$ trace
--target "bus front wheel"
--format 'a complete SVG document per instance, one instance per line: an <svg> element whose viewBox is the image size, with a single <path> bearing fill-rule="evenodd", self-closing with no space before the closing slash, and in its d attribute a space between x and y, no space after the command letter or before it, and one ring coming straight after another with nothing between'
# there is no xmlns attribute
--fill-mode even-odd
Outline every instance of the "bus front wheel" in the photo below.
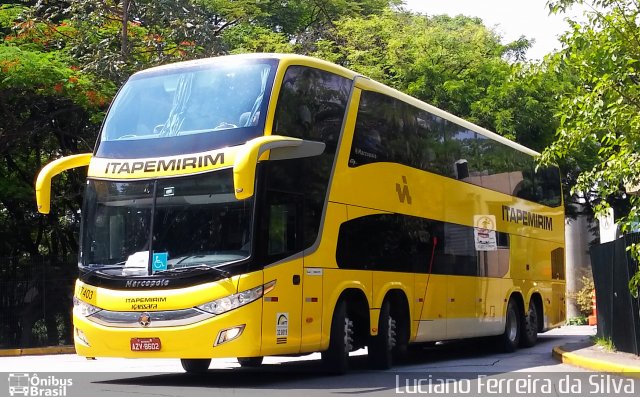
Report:
<svg viewBox="0 0 640 397"><path fill-rule="evenodd" d="M514 352L517 348L520 342L521 332L521 318L519 306L514 299L509 299L506 314L505 330L500 338L500 342L503 352Z"/></svg>
<svg viewBox="0 0 640 397"><path fill-rule="evenodd" d="M353 322L348 315L346 302L342 298L335 307L332 319L330 334L329 348L321 354L323 366L327 372L338 375L346 373L348 369L348 365L349 353L352 349L353 345Z"/></svg>
<svg viewBox="0 0 640 397"><path fill-rule="evenodd" d="M386 299L381 308L377 335L370 338L370 342L368 348L368 357L370 365L375 369L387 369L391 368L393 359L393 351L397 343L397 333L396 320L391 317L391 306L389 301Z"/></svg>
<svg viewBox="0 0 640 397"><path fill-rule="evenodd" d="M207 371L211 362L211 359L181 359L181 363L184 370L188 373L203 373Z"/></svg>

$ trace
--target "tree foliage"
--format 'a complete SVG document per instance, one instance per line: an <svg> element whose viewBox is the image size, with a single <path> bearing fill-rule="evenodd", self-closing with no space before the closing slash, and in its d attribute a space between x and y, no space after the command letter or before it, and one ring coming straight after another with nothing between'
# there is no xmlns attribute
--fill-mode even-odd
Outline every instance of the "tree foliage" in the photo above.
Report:
<svg viewBox="0 0 640 397"><path fill-rule="evenodd" d="M556 139L543 153L542 160L548 162L564 159L578 158L580 170L574 190L582 193L585 198L595 204L596 212L602 212L616 200L626 200L625 186L640 186L640 25L640 3L636 0L561 0L549 2L550 9L554 12L560 12L576 2L590 6L586 23L571 22L572 26L562 39L565 48L554 59L556 70L575 79L574 88L561 98L558 112L559 124ZM620 220L624 232L640 221L640 197L632 196L629 200L629 206ZM640 273L634 277L632 290L637 291ZM640 252L635 246L636 256Z"/></svg>
<svg viewBox="0 0 640 397"><path fill-rule="evenodd" d="M503 44L497 34L485 26L478 18L421 15L387 10L381 14L359 18L349 17L337 21L331 35L318 43L318 49L312 54L355 70L452 113L467 119L536 150L542 150L552 139L557 124L553 116L556 97L564 85L554 72L543 66L519 62L531 43L523 38L511 43Z"/></svg>

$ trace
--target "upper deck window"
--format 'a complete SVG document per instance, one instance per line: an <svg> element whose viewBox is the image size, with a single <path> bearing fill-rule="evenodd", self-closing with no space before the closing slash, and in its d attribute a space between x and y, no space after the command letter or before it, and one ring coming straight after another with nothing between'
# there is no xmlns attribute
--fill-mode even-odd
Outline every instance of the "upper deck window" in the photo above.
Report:
<svg viewBox="0 0 640 397"><path fill-rule="evenodd" d="M199 152L243 143L263 133L267 107L276 67L276 61L258 60L231 64L222 62L202 64L154 71L135 75L120 90L108 114L103 127L97 155L103 157L121 158L152 157Z"/></svg>
<svg viewBox="0 0 640 397"><path fill-rule="evenodd" d="M360 102L349 163L350 168L380 162L394 162L462 181L552 207L561 205L561 183L558 169L554 167L536 169L535 159L529 155L441 117L397 99L380 93L363 91Z"/></svg>

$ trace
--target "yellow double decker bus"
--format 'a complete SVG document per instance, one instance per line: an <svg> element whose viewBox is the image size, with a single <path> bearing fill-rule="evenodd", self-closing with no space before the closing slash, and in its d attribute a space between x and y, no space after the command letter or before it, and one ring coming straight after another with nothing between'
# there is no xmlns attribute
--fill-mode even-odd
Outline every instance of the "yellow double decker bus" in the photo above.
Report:
<svg viewBox="0 0 640 397"><path fill-rule="evenodd" d="M94 152L62 158L47 165L39 174L36 190L39 212L49 212L52 176L72 167L89 166L82 215L79 269L73 308L75 349L79 355L89 357L180 358L186 372L206 371L212 358L237 357L241 366L259 366L264 356L321 353L324 364L333 372L346 372L350 352L367 346L371 366L386 369L410 344L476 337L495 337L499 348L510 351L535 344L538 333L564 323L564 217L558 169L536 169L533 151L347 69L317 59L295 55L255 54L183 62L149 69L132 75L116 96L105 119Z"/></svg>

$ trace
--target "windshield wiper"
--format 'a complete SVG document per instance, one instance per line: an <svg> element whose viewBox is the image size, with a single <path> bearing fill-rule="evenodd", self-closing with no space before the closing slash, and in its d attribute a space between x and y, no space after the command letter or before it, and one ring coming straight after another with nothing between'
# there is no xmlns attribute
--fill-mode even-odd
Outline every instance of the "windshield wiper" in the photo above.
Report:
<svg viewBox="0 0 640 397"><path fill-rule="evenodd" d="M180 274L195 271L207 272L212 271L216 271L225 278L230 276L229 272L220 268L202 264L198 264L193 266L187 266L169 269L155 272L146 277L164 274L164 275L173 274ZM106 265L88 269L85 266L79 269L83 271L82 276L86 276L99 271L106 270L113 270L124 269L124 265L125 261L110 265Z"/></svg>
<svg viewBox="0 0 640 397"><path fill-rule="evenodd" d="M229 277L231 275L228 271L215 267L203 264L199 264L194 266L188 266L175 268L154 272L153 275L168 274L176 274L185 273L193 271L202 271L206 272L211 271L216 271L220 274L225 277Z"/></svg>
<svg viewBox="0 0 640 397"><path fill-rule="evenodd" d="M84 276L100 271L105 270L112 270L123 269L126 262L127 261L121 261L123 262L119 262L112 265L98 265L95 267L87 266L83 266L79 268L79 269L85 273L82 273L83 277Z"/></svg>

